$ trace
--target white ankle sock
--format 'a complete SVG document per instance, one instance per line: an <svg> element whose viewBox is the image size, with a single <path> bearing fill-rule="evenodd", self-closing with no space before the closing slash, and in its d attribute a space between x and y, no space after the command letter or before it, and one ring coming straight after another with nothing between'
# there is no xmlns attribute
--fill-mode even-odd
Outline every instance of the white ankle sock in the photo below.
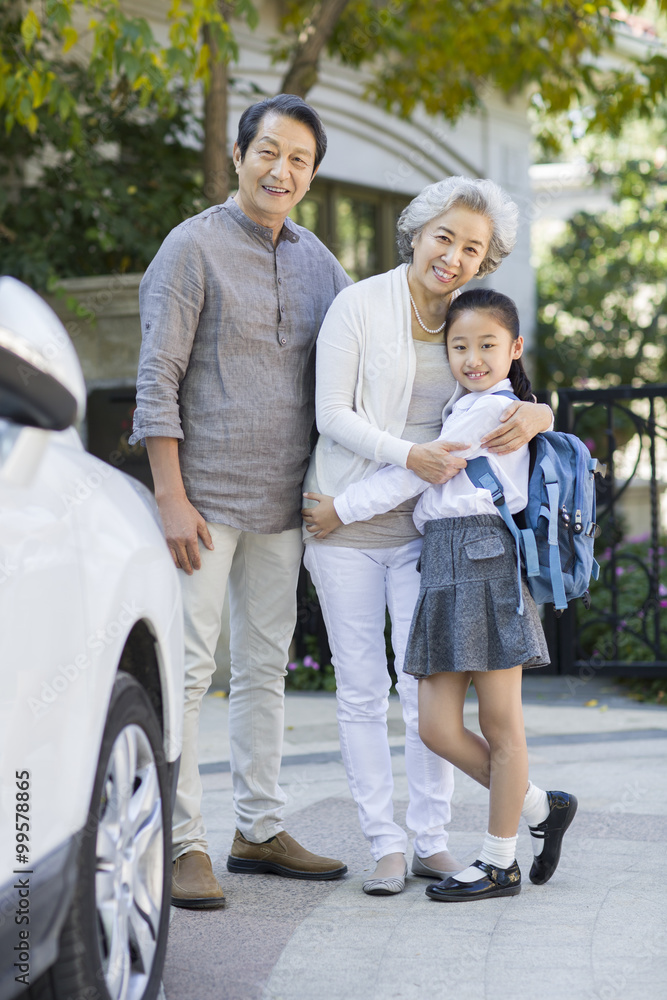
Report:
<svg viewBox="0 0 667 1000"><path fill-rule="evenodd" d="M530 826L535 826L545 820L549 814L549 806L546 792L541 789L529 781L528 789L526 793L521 813L522 816Z"/></svg>
<svg viewBox="0 0 667 1000"><path fill-rule="evenodd" d="M506 869L510 867L516 858L516 846L518 837L502 838L494 836L487 832L478 859L497 868ZM459 881L469 883L484 877L482 872L476 866L471 866L454 876Z"/></svg>
<svg viewBox="0 0 667 1000"><path fill-rule="evenodd" d="M522 811L522 816L527 822L529 826L536 826L547 818L550 810L546 792L529 782L529 786L526 794ZM544 842L543 837L536 837L531 835L531 842L534 856L537 857L541 853Z"/></svg>

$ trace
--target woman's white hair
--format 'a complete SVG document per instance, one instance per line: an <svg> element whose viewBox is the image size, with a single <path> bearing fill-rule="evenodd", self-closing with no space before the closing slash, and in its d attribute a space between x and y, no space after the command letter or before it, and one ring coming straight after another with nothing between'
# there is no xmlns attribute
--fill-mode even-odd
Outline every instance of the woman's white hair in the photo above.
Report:
<svg viewBox="0 0 667 1000"><path fill-rule="evenodd" d="M476 179L460 176L452 176L426 187L402 211L397 224L397 241L399 256L403 262L411 262L413 255L412 242L429 222L455 206L462 206L487 218L491 223L493 232L487 253L480 266L477 277L481 278L497 269L504 258L510 254L516 243L519 215L518 207L498 185L489 179Z"/></svg>

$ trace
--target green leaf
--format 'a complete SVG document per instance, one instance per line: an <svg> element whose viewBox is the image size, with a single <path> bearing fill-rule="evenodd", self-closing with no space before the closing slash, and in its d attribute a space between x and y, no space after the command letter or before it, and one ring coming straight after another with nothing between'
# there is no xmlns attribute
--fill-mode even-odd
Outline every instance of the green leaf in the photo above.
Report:
<svg viewBox="0 0 667 1000"><path fill-rule="evenodd" d="M78 32L72 26L67 26L63 28L62 34L64 42L62 51L65 53L69 52L71 48L75 45L79 37Z"/></svg>
<svg viewBox="0 0 667 1000"><path fill-rule="evenodd" d="M138 57L131 52L121 51L118 61L118 65L119 71L124 71L131 84L135 81L142 71L142 62Z"/></svg>
<svg viewBox="0 0 667 1000"><path fill-rule="evenodd" d="M25 47L26 51L30 51L35 41L41 37L41 24L37 15L32 9L29 9L23 19L21 25L20 31Z"/></svg>

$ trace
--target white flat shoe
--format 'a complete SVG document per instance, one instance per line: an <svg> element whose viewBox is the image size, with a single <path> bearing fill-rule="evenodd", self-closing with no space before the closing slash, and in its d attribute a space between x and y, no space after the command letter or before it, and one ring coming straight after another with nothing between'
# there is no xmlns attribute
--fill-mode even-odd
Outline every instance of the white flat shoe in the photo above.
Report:
<svg viewBox="0 0 667 1000"><path fill-rule="evenodd" d="M448 854L448 859L452 866L445 869L436 869L429 866L420 857L415 854L413 856L411 868L413 874L419 876L434 878L441 880L448 878L453 874L461 871L465 866L461 865L449 852L444 852Z"/></svg>
<svg viewBox="0 0 667 1000"><path fill-rule="evenodd" d="M381 878L373 878L366 880L363 884L363 890L366 894L381 896L397 894L401 892L405 886L405 878L407 875L407 862L403 876L396 876Z"/></svg>

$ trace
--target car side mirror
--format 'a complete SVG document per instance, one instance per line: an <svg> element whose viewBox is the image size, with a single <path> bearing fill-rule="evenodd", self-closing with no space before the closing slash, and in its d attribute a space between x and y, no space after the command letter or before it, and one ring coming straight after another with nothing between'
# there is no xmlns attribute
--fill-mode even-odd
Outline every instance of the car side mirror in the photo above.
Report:
<svg viewBox="0 0 667 1000"><path fill-rule="evenodd" d="M5 276L0 279L0 416L18 425L56 431L64 430L84 417L86 403L86 387L79 360L67 332L53 310L32 290L12 277Z"/></svg>

